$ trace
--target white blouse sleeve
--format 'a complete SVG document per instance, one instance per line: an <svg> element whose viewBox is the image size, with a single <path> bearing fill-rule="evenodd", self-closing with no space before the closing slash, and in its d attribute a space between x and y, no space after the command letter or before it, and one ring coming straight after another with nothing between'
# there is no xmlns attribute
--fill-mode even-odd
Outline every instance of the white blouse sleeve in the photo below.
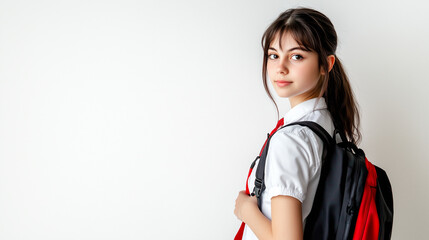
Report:
<svg viewBox="0 0 429 240"><path fill-rule="evenodd" d="M271 139L267 154L265 170L265 176L266 196L270 199L275 196L282 195L291 196L297 199L302 203L306 197L307 187L309 183L312 179L320 165L319 153L315 152L318 148L317 146L318 142L312 132L306 132L301 126L290 130L282 131L275 133Z"/></svg>

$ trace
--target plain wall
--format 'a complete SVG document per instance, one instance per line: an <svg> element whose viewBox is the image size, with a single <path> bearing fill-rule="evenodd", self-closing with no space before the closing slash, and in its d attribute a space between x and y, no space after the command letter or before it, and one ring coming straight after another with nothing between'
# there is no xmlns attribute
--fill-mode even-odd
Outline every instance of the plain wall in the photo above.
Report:
<svg viewBox="0 0 429 240"><path fill-rule="evenodd" d="M244 189L249 166L260 150L268 132L273 129L277 121L276 109L264 91L261 78L262 58L261 37L267 26L282 12L290 7L303 6L315 8L328 16L336 28L339 38L337 54L344 64L361 109L363 140L361 144L369 160L386 170L393 186L395 214L392 239L425 239L425 221L429 212L427 138L429 131L424 124L429 122L427 57L429 53L428 3L416 0L404 1L315 1L133 1L129 0L91 1L18 1L0 1L0 239L232 239L240 224L233 213L235 201L239 191ZM287 99L277 99L281 118L289 108Z"/></svg>

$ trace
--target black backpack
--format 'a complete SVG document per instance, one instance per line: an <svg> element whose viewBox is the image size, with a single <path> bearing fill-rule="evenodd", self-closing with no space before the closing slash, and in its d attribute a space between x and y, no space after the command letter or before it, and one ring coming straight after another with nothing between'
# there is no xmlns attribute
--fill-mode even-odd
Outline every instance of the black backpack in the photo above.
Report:
<svg viewBox="0 0 429 240"><path fill-rule="evenodd" d="M307 121L291 123L280 128L297 124L310 128L324 143L324 149L322 157L322 165L320 178L312 208L305 221L304 240L329 240L334 239L338 240L361 239L390 239L393 221L393 196L390 182L384 170L368 162L362 149L358 148L355 144L348 142L343 132L335 130L334 138L339 133L343 142L337 143L325 129L315 122ZM259 163L256 173L255 186L251 195L257 197L259 210L261 207L261 194L265 190L264 175L265 163L270 140L272 136L268 135L266 144L260 156L255 161L259 158ZM366 218L367 205L360 208L364 191L367 191L365 199L372 198L376 206L376 212L368 216L373 218L371 224L375 226L362 226L360 218L357 225L358 216L361 210L361 218ZM372 167L371 176L376 176L376 183L373 187L367 185L368 167ZM373 228L364 232L363 227ZM355 229L362 232L355 233Z"/></svg>

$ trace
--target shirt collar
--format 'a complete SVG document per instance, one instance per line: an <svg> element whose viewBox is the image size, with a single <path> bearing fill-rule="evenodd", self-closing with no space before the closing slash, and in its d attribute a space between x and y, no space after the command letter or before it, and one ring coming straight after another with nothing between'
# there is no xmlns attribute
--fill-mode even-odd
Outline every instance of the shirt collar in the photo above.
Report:
<svg viewBox="0 0 429 240"><path fill-rule="evenodd" d="M324 97L321 97L319 101L317 102L318 98L313 98L300 103L294 107L289 110L284 116L284 125L297 121L309 113L310 113L317 110L327 109L327 107L326 102Z"/></svg>

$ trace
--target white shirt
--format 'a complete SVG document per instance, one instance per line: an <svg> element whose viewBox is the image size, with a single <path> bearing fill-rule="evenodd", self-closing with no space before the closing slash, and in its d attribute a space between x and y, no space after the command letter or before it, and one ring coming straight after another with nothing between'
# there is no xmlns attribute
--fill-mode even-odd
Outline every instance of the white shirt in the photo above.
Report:
<svg viewBox="0 0 429 240"><path fill-rule="evenodd" d="M321 172L321 159L323 151L323 141L310 129L306 127L298 125L292 125L281 129L272 135L266 158L265 173L265 182L266 188L261 196L262 200L262 213L271 220L271 198L275 196L282 195L291 196L299 200L302 204L302 213L303 227L305 227L305 220L310 212L313 202ZM333 136L334 130L334 126L324 98L322 96L316 106L317 97L303 102L290 109L284 116L284 125L298 121L312 121L317 123ZM242 240L258 239L246 223ZM254 187L255 175L259 162L258 160L248 180L248 186L251 193Z"/></svg>

